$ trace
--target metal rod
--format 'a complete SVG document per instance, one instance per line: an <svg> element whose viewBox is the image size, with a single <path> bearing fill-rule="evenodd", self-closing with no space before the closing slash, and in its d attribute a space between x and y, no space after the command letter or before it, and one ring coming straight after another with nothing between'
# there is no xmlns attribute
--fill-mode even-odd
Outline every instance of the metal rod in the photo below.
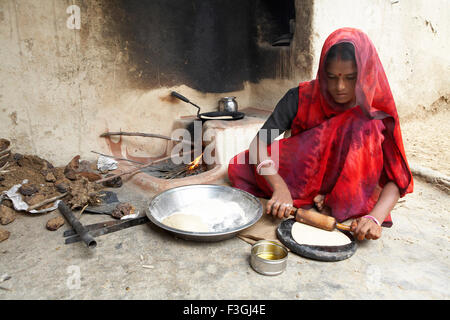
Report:
<svg viewBox="0 0 450 320"><path fill-rule="evenodd" d="M86 229L75 216L69 207L62 201L61 201L58 206L59 211L60 211L69 223L76 231L78 235L79 235L81 239L87 246L87 247L91 249L95 248L97 244L94 238Z"/></svg>
<svg viewBox="0 0 450 320"><path fill-rule="evenodd" d="M85 228L95 228L91 232L92 237L97 237L131 227L149 222L147 216L140 217L131 219L116 221L109 222L105 222L105 227L97 228L100 224L89 225ZM80 241L80 237L77 235L73 235L66 238L66 244L72 243Z"/></svg>

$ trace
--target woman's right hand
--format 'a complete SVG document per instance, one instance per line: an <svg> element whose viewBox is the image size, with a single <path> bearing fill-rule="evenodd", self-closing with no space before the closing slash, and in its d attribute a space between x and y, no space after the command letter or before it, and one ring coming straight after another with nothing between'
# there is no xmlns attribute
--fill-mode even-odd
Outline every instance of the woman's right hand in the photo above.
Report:
<svg viewBox="0 0 450 320"><path fill-rule="evenodd" d="M351 230L354 234L357 239L361 241L365 239L370 239L375 240L381 237L382 230L381 226L378 226L375 222L367 218L361 217L352 221L351 226Z"/></svg>
<svg viewBox="0 0 450 320"><path fill-rule="evenodd" d="M279 186L275 188L271 199L267 202L266 207L266 214L271 214L276 217L282 219L283 217L288 218L293 208L293 201L289 189L285 186Z"/></svg>

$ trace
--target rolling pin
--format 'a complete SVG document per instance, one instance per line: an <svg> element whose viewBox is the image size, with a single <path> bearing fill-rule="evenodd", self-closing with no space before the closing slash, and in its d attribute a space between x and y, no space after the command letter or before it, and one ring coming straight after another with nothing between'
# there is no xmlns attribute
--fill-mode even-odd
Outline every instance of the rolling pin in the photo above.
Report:
<svg viewBox="0 0 450 320"><path fill-rule="evenodd" d="M306 224L325 230L332 231L336 228L342 230L350 231L350 226L345 225L337 222L335 218L333 217L322 214L309 210L305 210L300 208L296 209L294 207L294 211L291 212L292 215L294 215L296 221L302 223Z"/></svg>

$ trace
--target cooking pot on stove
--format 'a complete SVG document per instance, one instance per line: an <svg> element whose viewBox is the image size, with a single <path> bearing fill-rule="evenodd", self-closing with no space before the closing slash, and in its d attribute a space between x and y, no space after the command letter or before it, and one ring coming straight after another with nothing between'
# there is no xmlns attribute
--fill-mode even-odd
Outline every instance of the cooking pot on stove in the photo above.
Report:
<svg viewBox="0 0 450 320"><path fill-rule="evenodd" d="M219 111L232 112L237 112L238 110L238 104L236 100L235 101L236 97L223 97L223 98L219 100L218 107L219 107Z"/></svg>

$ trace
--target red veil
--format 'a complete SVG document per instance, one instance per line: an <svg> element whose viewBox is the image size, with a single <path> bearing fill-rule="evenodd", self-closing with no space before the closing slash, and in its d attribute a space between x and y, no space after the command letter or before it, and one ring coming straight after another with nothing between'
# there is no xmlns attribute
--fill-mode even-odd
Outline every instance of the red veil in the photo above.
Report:
<svg viewBox="0 0 450 320"><path fill-rule="evenodd" d="M279 173L287 183L296 207L313 203L313 197L319 193L326 193L325 204L331 207L333 216L339 221L369 213L378 199L382 187L389 181L394 181L399 188L401 196L413 191L413 179L406 159L396 106L382 65L374 46L365 33L355 28L343 28L335 31L326 39L321 53L317 79L299 84L299 102L297 114L291 126L291 137L272 144L269 148L269 153L275 144L280 148ZM340 110L327 91L325 68L326 55L332 46L342 42L348 42L354 45L358 73L355 91L357 107L347 110ZM255 167L247 162L243 165L235 164L238 154L229 164L229 177L232 185L262 197L271 197L272 191L265 179L255 173ZM385 222L390 225L390 215Z"/></svg>

